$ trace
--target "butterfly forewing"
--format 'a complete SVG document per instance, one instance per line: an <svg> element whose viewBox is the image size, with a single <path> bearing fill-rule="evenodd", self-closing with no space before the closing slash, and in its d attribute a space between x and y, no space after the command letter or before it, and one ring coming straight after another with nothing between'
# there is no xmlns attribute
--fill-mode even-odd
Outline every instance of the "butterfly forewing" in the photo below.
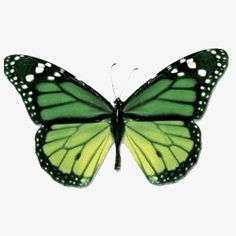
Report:
<svg viewBox="0 0 236 236"><path fill-rule="evenodd" d="M97 92L81 81L77 80L74 76L63 69L48 62L33 57L21 55L12 55L5 58L5 73L10 81L21 95L30 116L35 123L44 123L48 122L52 123L59 122L65 123L65 122L69 123L73 121L86 121L105 118L111 116L113 108L108 101Z"/></svg>
<svg viewBox="0 0 236 236"><path fill-rule="evenodd" d="M137 90L125 101L124 108L125 116L127 117L144 120L181 119L200 119L205 110L213 89L216 84L225 71L228 63L228 57L226 52L221 49L210 49L201 51L188 56L172 64L163 70Z"/></svg>

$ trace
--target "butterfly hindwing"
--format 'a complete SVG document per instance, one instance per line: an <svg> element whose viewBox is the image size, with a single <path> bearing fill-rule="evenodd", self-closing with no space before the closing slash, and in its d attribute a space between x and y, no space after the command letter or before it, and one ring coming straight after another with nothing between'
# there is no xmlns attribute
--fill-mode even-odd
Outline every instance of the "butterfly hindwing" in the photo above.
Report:
<svg viewBox="0 0 236 236"><path fill-rule="evenodd" d="M201 51L188 56L172 64L163 70L142 86L127 99L124 103L124 112L126 117L143 120L170 120L200 119L205 110L212 91L218 80L223 75L228 63L228 57L226 52L221 49L210 49Z"/></svg>
<svg viewBox="0 0 236 236"><path fill-rule="evenodd" d="M85 120L86 121L105 118L111 115L113 109L109 102L90 87L81 81L77 80L73 75L61 68L43 60L28 56L22 55L12 55L5 58L5 73L10 81L16 88L20 94L31 118L36 123L62 123L76 121L76 122Z"/></svg>
<svg viewBox="0 0 236 236"><path fill-rule="evenodd" d="M141 169L149 181L153 184L164 184L177 181L186 175L186 174L193 166L197 161L201 146L200 137L200 130L194 122L174 121L141 121L127 120L125 126L124 142L128 147Z"/></svg>
<svg viewBox="0 0 236 236"><path fill-rule="evenodd" d="M73 186L84 187L89 184L103 162L108 151L113 142L112 135L110 129L110 123L107 119L102 121L93 123L78 123L47 125L41 127L36 135L36 152L40 162L41 167L47 172L49 173L54 180L68 186Z"/></svg>

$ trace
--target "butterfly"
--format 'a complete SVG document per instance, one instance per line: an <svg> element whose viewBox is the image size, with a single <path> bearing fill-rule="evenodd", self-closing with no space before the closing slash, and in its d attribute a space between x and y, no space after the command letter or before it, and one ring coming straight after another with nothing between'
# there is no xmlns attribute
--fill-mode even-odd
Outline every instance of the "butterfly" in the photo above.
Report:
<svg viewBox="0 0 236 236"><path fill-rule="evenodd" d="M76 79L72 74L57 66L43 60L24 55L11 55L5 58L5 74L20 94L31 119L37 124L41 125L36 134L36 151L41 167L56 181L67 186L84 187L89 184L102 164L110 148L114 142L116 148L115 163L115 169L119 171L121 164L120 148L122 141L126 144L138 165L146 176L150 183L157 185L176 182L187 174L197 161L201 148L200 130L193 120L201 118L205 110L214 87L227 68L228 56L223 49L210 49L200 51L185 57L168 66L134 92L124 103L120 98L116 98L113 106L99 93L82 81Z"/></svg>

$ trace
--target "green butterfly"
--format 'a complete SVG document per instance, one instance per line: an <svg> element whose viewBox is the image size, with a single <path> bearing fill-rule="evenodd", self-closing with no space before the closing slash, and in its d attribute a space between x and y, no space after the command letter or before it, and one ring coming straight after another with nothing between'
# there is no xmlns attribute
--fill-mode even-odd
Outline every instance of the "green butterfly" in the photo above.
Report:
<svg viewBox="0 0 236 236"><path fill-rule="evenodd" d="M115 143L116 151L115 170L119 170L121 165L120 148L122 140L126 144L142 171L150 182L157 185L175 182L185 176L197 161L201 149L200 130L193 120L201 118L205 110L213 88L226 69L228 62L227 53L221 49L209 49L192 54L170 65L148 81L136 91L124 102L117 98L113 106L101 95L83 82L78 80L70 73L48 62L33 57L22 55L11 55L5 58L5 74L20 94L32 120L41 126L36 135L36 151L41 167L50 174L52 178L63 185L84 187L88 185L91 181L103 162L108 151L113 143Z"/></svg>

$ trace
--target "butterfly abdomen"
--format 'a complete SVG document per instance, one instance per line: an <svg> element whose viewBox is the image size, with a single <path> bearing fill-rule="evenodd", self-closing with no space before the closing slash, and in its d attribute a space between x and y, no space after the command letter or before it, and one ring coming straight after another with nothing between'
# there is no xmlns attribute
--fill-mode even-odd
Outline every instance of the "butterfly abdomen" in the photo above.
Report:
<svg viewBox="0 0 236 236"><path fill-rule="evenodd" d="M116 150L116 151L115 170L119 170L121 165L120 148L121 141L123 137L124 131L124 118L122 108L122 101L118 98L114 101L115 105L112 118L111 132L112 132L115 144Z"/></svg>

